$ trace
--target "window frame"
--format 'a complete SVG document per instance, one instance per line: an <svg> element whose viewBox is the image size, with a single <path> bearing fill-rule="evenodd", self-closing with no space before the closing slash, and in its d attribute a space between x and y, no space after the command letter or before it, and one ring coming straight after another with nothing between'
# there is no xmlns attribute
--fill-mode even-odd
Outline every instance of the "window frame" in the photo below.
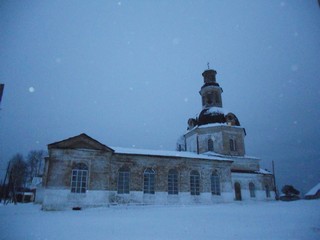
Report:
<svg viewBox="0 0 320 240"><path fill-rule="evenodd" d="M177 170L175 169L170 169L168 172L168 194L171 195L178 195L179 193L179 179L178 181L179 174Z"/></svg>
<svg viewBox="0 0 320 240"><path fill-rule="evenodd" d="M155 194L155 172L152 168L148 168L144 170L143 179L143 193L146 194Z"/></svg>
<svg viewBox="0 0 320 240"><path fill-rule="evenodd" d="M71 190L70 188L71 193L80 194L85 194L87 191L88 187L88 183L89 173L88 166L84 163L78 163L72 168L71 175L71 182L70 180Z"/></svg>
<svg viewBox="0 0 320 240"><path fill-rule="evenodd" d="M126 167L123 167L118 170L117 187L117 193L120 194L129 194L130 192L130 169Z"/></svg>
<svg viewBox="0 0 320 240"><path fill-rule="evenodd" d="M212 195L216 195L220 196L221 194L220 176L217 171L213 171L215 172L212 172L210 179L211 185L211 193Z"/></svg>
<svg viewBox="0 0 320 240"><path fill-rule="evenodd" d="M190 173L190 194L194 196L196 196L200 195L200 175L198 171L196 170L192 170Z"/></svg>

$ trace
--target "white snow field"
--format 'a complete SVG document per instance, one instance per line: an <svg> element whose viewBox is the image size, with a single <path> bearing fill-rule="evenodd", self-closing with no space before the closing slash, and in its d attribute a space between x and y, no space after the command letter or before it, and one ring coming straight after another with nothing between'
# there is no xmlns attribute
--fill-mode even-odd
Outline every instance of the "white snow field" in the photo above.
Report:
<svg viewBox="0 0 320 240"><path fill-rule="evenodd" d="M225 204L205 205L171 206L115 206L99 208L84 209L80 211L42 211L40 205L29 204L7 205L0 205L0 240L15 240L19 239L26 240L74 240L122 239L126 240L137 239L141 240L174 239L186 240L191 239L203 240L210 239L230 239L234 240L249 239L279 239L283 240L290 239L320 239L320 200L303 200L294 202L253 202L249 203L239 202Z"/></svg>

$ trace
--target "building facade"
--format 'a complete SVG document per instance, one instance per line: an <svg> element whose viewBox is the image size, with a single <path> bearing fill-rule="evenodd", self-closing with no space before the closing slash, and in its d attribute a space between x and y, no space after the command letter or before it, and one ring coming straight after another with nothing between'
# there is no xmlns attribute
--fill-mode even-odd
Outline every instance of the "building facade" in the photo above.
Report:
<svg viewBox="0 0 320 240"><path fill-rule="evenodd" d="M233 113L225 112L222 107L222 89L216 81L216 71L209 69L203 72L204 84L199 92L202 98L202 109L197 118L189 118L187 132L179 140L177 144L177 151L161 151L134 149L111 148L85 134L80 135L47 145L49 155L46 160L45 171L43 182L43 209L50 210L99 206L106 206L112 204L212 204L220 202L229 202L237 200L269 200L274 199L274 191L273 176L270 172L260 169L259 158L245 156L244 138L246 134L238 119Z"/></svg>

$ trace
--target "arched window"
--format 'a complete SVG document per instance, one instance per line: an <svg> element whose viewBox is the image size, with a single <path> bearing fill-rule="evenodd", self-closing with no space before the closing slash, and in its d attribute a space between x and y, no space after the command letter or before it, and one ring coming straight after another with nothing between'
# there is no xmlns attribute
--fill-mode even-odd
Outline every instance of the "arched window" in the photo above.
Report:
<svg viewBox="0 0 320 240"><path fill-rule="evenodd" d="M149 194L154 194L155 192L154 188L155 182L155 171L152 169L149 168L144 171L144 193Z"/></svg>
<svg viewBox="0 0 320 240"><path fill-rule="evenodd" d="M236 140L232 139L230 139L229 142L230 147L230 151L237 151L237 144Z"/></svg>
<svg viewBox="0 0 320 240"><path fill-rule="evenodd" d="M254 183L250 182L249 185L250 196L251 198L255 198L256 196L255 191L255 187Z"/></svg>
<svg viewBox="0 0 320 240"><path fill-rule="evenodd" d="M123 167L119 169L118 174L118 181L117 190L118 194L128 194L130 190L129 191L130 179L130 169L126 167Z"/></svg>
<svg viewBox="0 0 320 240"><path fill-rule="evenodd" d="M168 194L178 194L178 171L174 169L170 169L172 170L169 170L168 175Z"/></svg>
<svg viewBox="0 0 320 240"><path fill-rule="evenodd" d="M266 196L268 198L270 198L270 192L269 185L267 185L265 186Z"/></svg>
<svg viewBox="0 0 320 240"><path fill-rule="evenodd" d="M193 170L192 172L191 170L190 177L190 191L191 195L200 195L200 173L199 175L198 171Z"/></svg>
<svg viewBox="0 0 320 240"><path fill-rule="evenodd" d="M213 141L210 137L208 140L208 151L214 151L214 148Z"/></svg>
<svg viewBox="0 0 320 240"><path fill-rule="evenodd" d="M221 194L220 187L220 178L217 172L216 171L212 173L211 178L211 193L214 195L219 195Z"/></svg>
<svg viewBox="0 0 320 240"><path fill-rule="evenodd" d="M71 192L76 193L85 193L87 189L88 175L88 168L86 164L82 163L79 163L75 165L72 170L71 187Z"/></svg>

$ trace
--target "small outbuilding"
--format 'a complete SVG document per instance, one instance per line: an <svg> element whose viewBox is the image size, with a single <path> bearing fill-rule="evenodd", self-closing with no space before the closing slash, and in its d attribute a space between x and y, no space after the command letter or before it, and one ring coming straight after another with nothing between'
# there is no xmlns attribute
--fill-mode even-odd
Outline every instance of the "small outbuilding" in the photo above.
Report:
<svg viewBox="0 0 320 240"><path fill-rule="evenodd" d="M305 199L319 199L320 197L320 183L319 183L313 187L309 192L305 194Z"/></svg>

